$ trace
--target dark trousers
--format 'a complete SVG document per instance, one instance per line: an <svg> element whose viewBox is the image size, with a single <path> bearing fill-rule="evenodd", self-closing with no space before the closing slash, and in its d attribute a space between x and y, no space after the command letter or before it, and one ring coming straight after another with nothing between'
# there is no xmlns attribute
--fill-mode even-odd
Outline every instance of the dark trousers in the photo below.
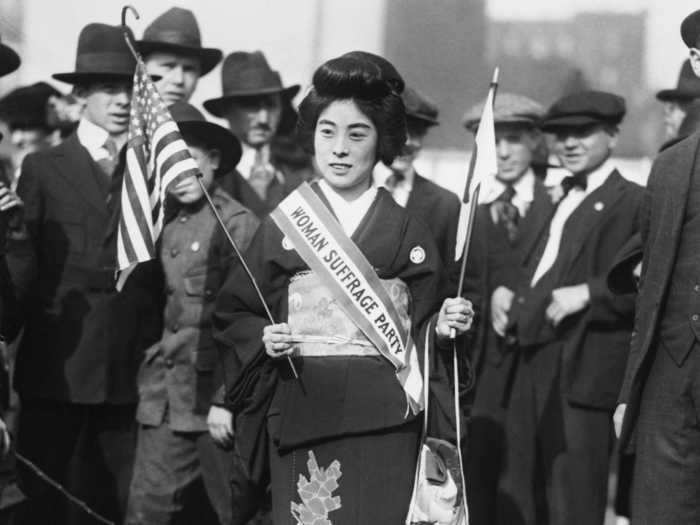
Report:
<svg viewBox="0 0 700 525"><path fill-rule="evenodd" d="M562 343L555 343L521 349L520 362L514 380L513 390L506 418L507 450L497 505L497 523L505 525L594 525L603 523L606 505L610 454L613 441L611 412L572 405L566 398L561 376Z"/></svg>
<svg viewBox="0 0 700 525"><path fill-rule="evenodd" d="M490 525L495 522L496 498L498 483L501 475L506 447L505 421L507 396L510 389L510 382L514 364L515 352L507 348L504 341L491 332L475 388L475 393L468 430L468 442L466 460L467 496L469 501L470 521L471 525Z"/></svg>
<svg viewBox="0 0 700 525"><path fill-rule="evenodd" d="M700 523L700 346L696 342L686 358L679 364L671 358L665 345L661 342L655 345L653 361L641 397L637 426L635 454L632 475L631 517L633 525L660 524L688 525Z"/></svg>
<svg viewBox="0 0 700 525"><path fill-rule="evenodd" d="M87 503L92 509L117 523L121 522L126 504L133 462L135 443L134 405L85 405L43 400L22 399L18 425L17 450L52 478L62 484L73 494ZM79 508L67 502L62 495L26 467L18 464L18 473L21 486L29 500L22 508L17 523L30 525L43 524L61 525L66 524L94 524L95 520Z"/></svg>

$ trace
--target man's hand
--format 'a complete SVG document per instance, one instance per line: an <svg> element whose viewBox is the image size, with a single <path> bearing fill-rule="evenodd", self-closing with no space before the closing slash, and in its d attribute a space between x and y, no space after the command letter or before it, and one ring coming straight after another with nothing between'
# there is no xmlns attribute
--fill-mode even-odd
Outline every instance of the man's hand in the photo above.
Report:
<svg viewBox="0 0 700 525"><path fill-rule="evenodd" d="M216 406L212 406L209 411L207 421L209 432L213 440L222 447L226 447L231 445L234 436L232 420L232 413L226 409Z"/></svg>
<svg viewBox="0 0 700 525"><path fill-rule="evenodd" d="M2 454L5 455L10 451L11 443L11 437L4 420L0 419L0 436L1 442L0 447L1 445Z"/></svg>
<svg viewBox="0 0 700 525"><path fill-rule="evenodd" d="M461 335L468 331L472 325L474 314L471 302L461 297L458 298L449 298L444 300L439 313L437 323L435 328L436 334L439 339L445 340L451 337L452 328L456 335Z"/></svg>
<svg viewBox="0 0 700 525"><path fill-rule="evenodd" d="M627 405L623 403L617 406L613 416L614 429L616 437L619 438L621 433L622 425Z"/></svg>
<svg viewBox="0 0 700 525"><path fill-rule="evenodd" d="M491 311L491 320L494 331L501 337L505 336L505 332L508 322L508 313L511 308L513 299L515 294L509 289L503 286L500 286L495 289L491 297L490 309Z"/></svg>
<svg viewBox="0 0 700 525"><path fill-rule="evenodd" d="M552 300L545 313L546 318L556 326L566 317L576 313L587 307L590 301L590 291L588 285L584 283L579 285L565 287L557 289L552 292Z"/></svg>
<svg viewBox="0 0 700 525"><path fill-rule="evenodd" d="M12 191L8 188L6 184L0 182L0 212L5 212L14 208L21 208L23 204L22 200Z"/></svg>

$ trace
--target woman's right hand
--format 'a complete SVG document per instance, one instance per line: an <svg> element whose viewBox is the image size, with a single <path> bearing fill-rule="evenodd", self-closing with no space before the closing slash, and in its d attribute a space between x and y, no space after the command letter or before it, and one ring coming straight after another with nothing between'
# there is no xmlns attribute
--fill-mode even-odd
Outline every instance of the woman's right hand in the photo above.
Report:
<svg viewBox="0 0 700 525"><path fill-rule="evenodd" d="M293 354L294 348L291 336L291 330L287 323L279 323L270 325L264 327L262 340L265 346L266 353L272 358L278 358L287 356Z"/></svg>

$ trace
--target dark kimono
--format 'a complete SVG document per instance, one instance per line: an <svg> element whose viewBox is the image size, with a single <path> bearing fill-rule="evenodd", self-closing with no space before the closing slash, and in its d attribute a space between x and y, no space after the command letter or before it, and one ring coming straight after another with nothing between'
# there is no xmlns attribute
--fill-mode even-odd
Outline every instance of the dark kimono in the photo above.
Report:
<svg viewBox="0 0 700 525"><path fill-rule="evenodd" d="M219 294L215 316L217 335L227 366L230 407L235 413L237 446L252 479L265 483L265 471L270 469L274 524L329 523L335 525L375 523L402 524L409 506L421 429L421 419L407 410L406 394L397 380L393 366L382 355L292 357L300 378L295 380L286 359L271 360L266 356L261 339L263 327L269 323L264 308L241 267L229 274ZM406 284L409 293L411 332L422 365L426 332L431 346L434 323L429 322L439 307L438 293L442 278L442 265L430 233L422 223L412 220L384 189L379 189L375 199L351 238L383 281L397 279ZM276 322L288 321L289 289L294 279L307 275L310 269L291 246L271 218L265 220L250 245L246 258ZM454 438L451 392L444 363L431 349L431 435ZM323 202L330 207L316 184L312 186Z"/></svg>

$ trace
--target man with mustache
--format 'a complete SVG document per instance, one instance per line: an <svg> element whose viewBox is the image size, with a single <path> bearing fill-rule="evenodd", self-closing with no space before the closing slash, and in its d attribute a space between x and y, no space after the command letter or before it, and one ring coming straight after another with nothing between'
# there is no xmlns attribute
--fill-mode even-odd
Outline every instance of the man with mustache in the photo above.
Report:
<svg viewBox="0 0 700 525"><path fill-rule="evenodd" d="M506 417L506 458L497 501L497 523L510 524L590 525L603 523L607 499L609 456L612 446L612 414L623 378L634 314L634 295L615 296L606 286L607 273L619 248L637 233L643 188L623 178L610 158L617 141L618 128L626 110L624 99L607 92L587 91L563 97L551 106L542 122L542 130L551 136L551 149L572 175L562 181L560 196L550 221L546 221L523 259L524 270L506 320L504 333L512 342L517 361Z"/></svg>
<svg viewBox="0 0 700 525"><path fill-rule="evenodd" d="M281 124L284 109L299 90L300 85L283 86L279 73L270 67L263 53L259 51L252 52L236 51L225 57L222 68L222 96L204 101L204 108L214 116L227 119L231 131L242 144L243 152L236 169L223 177L220 185L242 204L260 217L267 215L301 180L290 170L284 169L271 146Z"/></svg>
<svg viewBox="0 0 700 525"><path fill-rule="evenodd" d="M200 32L196 18L190 10L174 7L157 17L145 30L142 39L135 44L143 57L147 72L159 78L154 83L167 106L176 102L188 102L197 86L199 78L213 70L222 58L222 50L202 47Z"/></svg>
<svg viewBox="0 0 700 525"><path fill-rule="evenodd" d="M17 190L22 213L12 212L3 261L8 274L0 273L0 289L4 304L15 304L13 319L3 318L2 335L11 341L23 327L23 337L18 347L14 384L21 401L17 441L18 451L102 515L115 522L122 522L134 456L136 375L144 350L160 337L162 287L157 264L146 263L136 268L120 293L115 290L116 243L120 196L135 60L124 40L124 27L93 23L84 27L79 36L74 72L54 74L54 79L71 84L84 109L76 131L60 145L25 157ZM77 507L68 507L62 495L26 467L19 469L22 486L33 503L24 507L19 523L88 523L93 519Z"/></svg>

